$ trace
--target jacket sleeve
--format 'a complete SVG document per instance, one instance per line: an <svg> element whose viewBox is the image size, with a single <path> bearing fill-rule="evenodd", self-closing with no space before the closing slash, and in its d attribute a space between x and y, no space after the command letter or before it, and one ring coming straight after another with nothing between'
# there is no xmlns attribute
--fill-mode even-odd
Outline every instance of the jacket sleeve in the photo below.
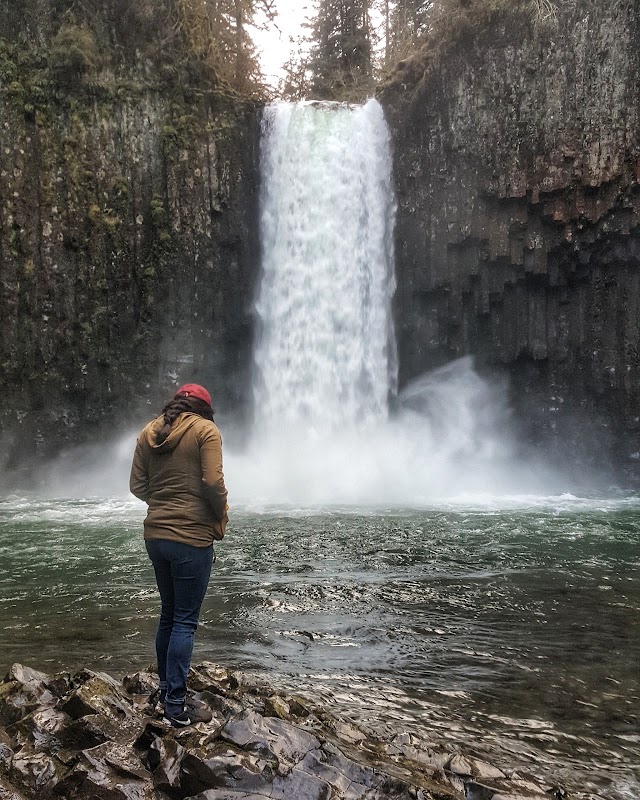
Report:
<svg viewBox="0 0 640 800"><path fill-rule="evenodd" d="M215 517L220 522L226 522L227 498L227 491L224 480L222 458L222 441L220 433L214 423L206 426L201 435L200 442L200 450L202 473L203 494L211 507Z"/></svg>
<svg viewBox="0 0 640 800"><path fill-rule="evenodd" d="M141 437L138 437L131 469L129 487L132 494L147 503L149 492L149 482L147 466L147 460L145 457L145 449L141 443Z"/></svg>

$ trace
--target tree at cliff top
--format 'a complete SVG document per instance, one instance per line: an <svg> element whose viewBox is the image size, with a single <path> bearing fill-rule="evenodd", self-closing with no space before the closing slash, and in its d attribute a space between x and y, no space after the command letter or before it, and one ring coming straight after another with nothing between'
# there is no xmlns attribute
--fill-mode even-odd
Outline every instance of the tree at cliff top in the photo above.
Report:
<svg viewBox="0 0 640 800"><path fill-rule="evenodd" d="M201 59L212 67L221 81L243 94L252 93L262 88L262 79L254 44L247 28L255 23L256 13L261 10L268 20L274 18L274 0L203 0L174 0L179 24Z"/></svg>
<svg viewBox="0 0 640 800"><path fill-rule="evenodd" d="M379 41L382 45L378 48L377 73L379 80L384 80L393 73L398 64L421 52L428 42L429 50L437 49L445 42L456 37L460 32L481 27L496 14L524 12L536 24L555 23L562 0L375 0L374 5L382 19Z"/></svg>
<svg viewBox="0 0 640 800"><path fill-rule="evenodd" d="M278 87L278 95L287 101L296 102L304 100L311 94L310 87L311 76L309 63L310 57L307 47L309 43L305 37L299 37L297 41L297 49L291 53L289 60L282 67L284 73Z"/></svg>
<svg viewBox="0 0 640 800"><path fill-rule="evenodd" d="M62 78L63 87L70 88L78 65L86 83L90 83L92 70L97 80L101 67L126 68L135 64L148 63L153 64L153 74L161 80L173 77L179 84L197 83L242 95L260 94L263 90L262 78L254 44L249 32L259 11L267 21L274 17L274 0L26 0L19 9L10 3L0 3L0 39L23 44L26 51L36 51L48 61L46 50L55 50L55 69Z"/></svg>
<svg viewBox="0 0 640 800"><path fill-rule="evenodd" d="M320 0L318 11L312 26L312 47L309 67L311 74L311 93L314 98L327 100L358 100L372 91L372 52L369 13L370 7L369 0Z"/></svg>
<svg viewBox="0 0 640 800"><path fill-rule="evenodd" d="M385 0L383 10L385 22L385 42L383 60L383 66L387 67L410 55L415 51L427 31L430 17L434 9L434 0L398 0L394 3Z"/></svg>

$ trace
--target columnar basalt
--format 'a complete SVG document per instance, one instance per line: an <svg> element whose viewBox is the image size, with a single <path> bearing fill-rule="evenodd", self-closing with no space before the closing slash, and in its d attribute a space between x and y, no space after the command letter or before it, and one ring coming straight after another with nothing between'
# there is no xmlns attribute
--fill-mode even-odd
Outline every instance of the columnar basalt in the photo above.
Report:
<svg viewBox="0 0 640 800"><path fill-rule="evenodd" d="M398 289L395 301L402 383L424 370L466 353L476 354L478 364L505 369L510 375L518 418L530 439L596 468L614 464L624 474L636 473L640 454L640 74L640 6L629 0L589 0L579 3L556 3L558 15L537 20L526 3L500 4L480 20L460 14L446 41L432 43L421 55L406 63L380 95L393 130L398 211L396 235Z"/></svg>
<svg viewBox="0 0 640 800"><path fill-rule="evenodd" d="M137 44L127 41L126 19L116 28L117 1L109 1L88 21L55 13L60 3L28 3L24 15L0 6L5 37L0 43L0 332L0 379L4 394L0 420L4 443L2 463L14 480L31 459L55 453L66 443L81 442L138 417L148 417L182 380L199 380L215 389L217 409L242 415L251 350L251 293L257 270L255 220L257 213L259 114L256 104L236 98L196 70L203 68L177 41L162 49L163 30L155 30L155 40L145 41L145 31L140 29Z"/></svg>

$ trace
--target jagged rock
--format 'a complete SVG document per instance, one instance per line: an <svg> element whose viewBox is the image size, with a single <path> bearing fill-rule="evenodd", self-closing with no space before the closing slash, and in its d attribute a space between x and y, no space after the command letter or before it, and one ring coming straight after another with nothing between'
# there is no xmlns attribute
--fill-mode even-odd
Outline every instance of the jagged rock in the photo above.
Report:
<svg viewBox="0 0 640 800"><path fill-rule="evenodd" d="M506 778L506 777L503 771L484 761L477 759L471 759L472 775L479 780L497 780Z"/></svg>
<svg viewBox="0 0 640 800"><path fill-rule="evenodd" d="M238 688L230 685L236 682L232 680L231 673L227 669L211 662L204 662L196 667L192 667L189 674L189 685L196 691L203 691L207 690L216 693L224 693L230 688Z"/></svg>
<svg viewBox="0 0 640 800"><path fill-rule="evenodd" d="M89 673L85 672L78 675L81 685L71 693L61 706L62 710L75 720L89 715L100 714L110 719L124 720L132 716L132 701L125 693L121 685L109 676L103 673ZM77 679L74 677L74 685Z"/></svg>
<svg viewBox="0 0 640 800"><path fill-rule="evenodd" d="M13 749L6 743L0 741L0 775L7 775L10 770L14 754Z"/></svg>
<svg viewBox="0 0 640 800"><path fill-rule="evenodd" d="M474 781L470 781L465 786L466 800L493 800L494 795L497 793L497 789L493 787L483 785Z"/></svg>
<svg viewBox="0 0 640 800"><path fill-rule="evenodd" d="M456 775L470 777L472 774L472 767L469 761L461 755L454 755L451 759L448 765L449 770Z"/></svg>
<svg viewBox="0 0 640 800"><path fill-rule="evenodd" d="M330 784L317 776L306 772L298 768L294 768L285 776L276 776L273 782L271 796L275 800L287 800L294 797L298 800L326 800L332 793Z"/></svg>
<svg viewBox="0 0 640 800"><path fill-rule="evenodd" d="M56 703L48 676L17 667L0 687L0 696L13 698L12 714L22 714L39 691L42 705L12 722L7 731L0 731L0 800L19 800L54 796L69 800L151 800L269 798L273 800L385 800L443 800L466 791L468 800L493 800L494 793L532 795L530 789L543 789L519 776L511 781L489 764L457 754L438 753L413 736L399 735L390 743L381 742L349 722L335 718L321 709L266 690L263 681L252 686L250 675L234 674L207 664L194 669L195 697L224 709L215 713L211 722L176 730L146 716L134 700L155 683L155 676L141 672L125 681L132 695L108 675L83 670L66 683L68 689ZM468 777L481 773L501 778L496 790ZM439 782L434 779L441 764L448 764L448 775L441 773ZM294 723L294 708L301 713Z"/></svg>
<svg viewBox="0 0 640 800"><path fill-rule="evenodd" d="M93 748L82 751L79 761L56 788L56 793L65 798L100 798L100 800L152 800L154 796L150 773L143 766L138 754L108 742Z"/></svg>
<svg viewBox="0 0 640 800"><path fill-rule="evenodd" d="M53 677L47 684L47 688L57 697L60 698L66 695L71 690L71 677L69 673L63 673Z"/></svg>
<svg viewBox="0 0 640 800"><path fill-rule="evenodd" d="M0 776L0 800L26 800L25 795L21 793L2 778Z"/></svg>
<svg viewBox="0 0 640 800"><path fill-rule="evenodd" d="M65 730L71 720L67 714L52 707L47 707L33 712L12 725L7 727L6 731L13 741L19 745L31 739L38 750L46 750L59 748L63 745L57 735Z"/></svg>
<svg viewBox="0 0 640 800"><path fill-rule="evenodd" d="M192 800L263 800L270 797L270 795L251 793L251 794L235 792L227 789L216 789L214 790L208 790L189 799Z"/></svg>
<svg viewBox="0 0 640 800"><path fill-rule="evenodd" d="M229 674L230 684L231 688L257 695L271 695L273 692L273 687L264 680L240 671L231 671Z"/></svg>
<svg viewBox="0 0 640 800"><path fill-rule="evenodd" d="M465 793L465 782L460 776L453 774L455 775L447 775L446 779L456 792L462 795L466 794Z"/></svg>
<svg viewBox="0 0 640 800"><path fill-rule="evenodd" d="M223 742L217 742L202 758L192 753L185 755L182 764L181 787L193 793L213 788L224 788L240 792L258 792L269 794L275 771L275 764L253 753L248 753Z"/></svg>
<svg viewBox="0 0 640 800"><path fill-rule="evenodd" d="M19 789L35 797L40 797L49 793L58 782L60 770L53 759L45 753L35 750L31 744L26 744L13 757L8 776L11 783L16 785Z"/></svg>
<svg viewBox="0 0 640 800"><path fill-rule="evenodd" d="M56 793L66 800L116 800L156 800L152 786L141 782L121 780L114 771L107 768L101 769L88 769L79 765L72 774L56 787Z"/></svg>
<svg viewBox="0 0 640 800"><path fill-rule="evenodd" d="M288 703L280 696L275 695L270 697L265 698L265 712L267 716L274 716L284 720L289 720L291 713Z"/></svg>
<svg viewBox="0 0 640 800"><path fill-rule="evenodd" d="M547 794L553 791L552 787L538 784L531 779L529 779L519 776L515 776L509 781L516 794L520 793L525 794L529 793L534 794Z"/></svg>
<svg viewBox="0 0 640 800"><path fill-rule="evenodd" d="M147 758L147 762L153 773L153 784L156 789L169 791L179 788L180 782L181 763L185 753L184 748L173 739L164 740L156 738L151 745Z"/></svg>
<svg viewBox="0 0 640 800"><path fill-rule="evenodd" d="M16 722L41 706L55 703L56 699L44 686L36 682L21 683L15 679L0 684L0 724L6 726Z"/></svg>
<svg viewBox="0 0 640 800"><path fill-rule="evenodd" d="M360 764L349 758L336 746L330 743L325 743L322 748L322 753L318 756L321 760L323 765L334 769L348 780L350 785L363 787L368 790L375 789L381 784L382 780L380 776L373 767L366 764Z"/></svg>
<svg viewBox="0 0 640 800"><path fill-rule="evenodd" d="M284 698L287 703L292 717L303 718L310 716L313 712L312 705L304 699L294 695L290 696L288 695Z"/></svg>
<svg viewBox="0 0 640 800"><path fill-rule="evenodd" d="M44 692L49 681L49 677L45 673L38 671L17 663L11 666L6 680L11 681L15 681L24 685L28 685L36 691L40 693Z"/></svg>
<svg viewBox="0 0 640 800"><path fill-rule="evenodd" d="M150 779L150 773L144 767L138 754L133 751L128 747L111 742L106 742L93 748L83 751L82 755L91 764L96 767L104 764L108 765L124 776L138 778L142 780Z"/></svg>
<svg viewBox="0 0 640 800"><path fill-rule="evenodd" d="M156 690L159 684L159 680L157 675L149 670L145 670L136 673L132 676L124 676L122 684L126 692L131 695L149 695Z"/></svg>
<svg viewBox="0 0 640 800"><path fill-rule="evenodd" d="M200 692L200 698L207 698L207 703L214 712L225 720L229 719L234 716L242 713L245 709L245 705L241 702L233 698L224 696L211 694L208 692Z"/></svg>
<svg viewBox="0 0 640 800"><path fill-rule="evenodd" d="M337 722L331 727L339 739L350 744L357 744L363 742L366 738L366 734L365 734L355 726L349 723L341 722Z"/></svg>
<svg viewBox="0 0 640 800"><path fill-rule="evenodd" d="M386 752L390 755L395 755L400 754L406 758L436 769L443 770L452 758L452 754L443 750L437 750L428 743L418 739L410 734L404 733L396 736L386 747Z"/></svg>
<svg viewBox="0 0 640 800"><path fill-rule="evenodd" d="M240 717L230 720L223 728L221 734L222 738L238 746L261 755L268 759L275 759L280 770L290 769L304 757L306 753L319 747L320 743L314 736L290 723L276 718L262 718L255 711L247 710Z"/></svg>
<svg viewBox="0 0 640 800"><path fill-rule="evenodd" d="M492 800L536 800L542 796L545 794L536 793L535 795L531 794L515 794L495 793L491 799Z"/></svg>
<svg viewBox="0 0 640 800"><path fill-rule="evenodd" d="M304 770L336 788L341 792L346 792L354 782L345 772L340 770L336 764L329 763L331 756L323 749L307 753L300 765Z"/></svg>

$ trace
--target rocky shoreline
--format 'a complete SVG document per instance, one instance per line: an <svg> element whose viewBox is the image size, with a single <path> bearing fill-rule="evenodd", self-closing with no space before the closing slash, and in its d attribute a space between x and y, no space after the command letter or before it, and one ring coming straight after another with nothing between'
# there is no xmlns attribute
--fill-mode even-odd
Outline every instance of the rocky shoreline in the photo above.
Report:
<svg viewBox="0 0 640 800"><path fill-rule="evenodd" d="M544 797L564 800L569 796L562 788L546 786L520 773L503 771L483 761L434 747L406 733L385 742L297 696L280 693L252 676L205 662L192 669L189 681L190 691L212 709L213 721L180 730L170 728L148 713L147 697L157 687L157 675L146 670L118 681L105 673L87 670L50 676L15 663L0 686L0 800L23 800L27 798L90 798L98 800L248 800L376 800L381 797L402 800L540 800Z"/></svg>

